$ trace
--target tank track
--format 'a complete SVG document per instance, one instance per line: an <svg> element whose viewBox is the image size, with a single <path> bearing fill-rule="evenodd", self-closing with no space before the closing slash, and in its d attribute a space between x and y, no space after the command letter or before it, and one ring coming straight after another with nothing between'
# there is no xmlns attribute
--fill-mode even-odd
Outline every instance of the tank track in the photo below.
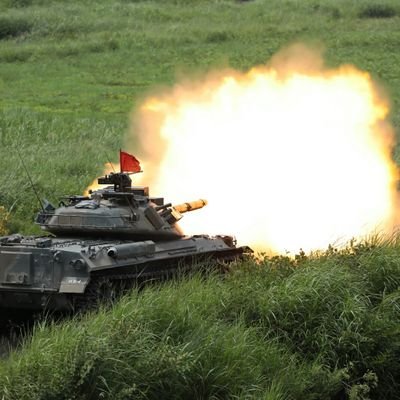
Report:
<svg viewBox="0 0 400 400"><path fill-rule="evenodd" d="M240 248L234 248L223 252L213 253L207 253L202 255L179 257L163 261L149 262L145 264L137 265L133 268L127 267L123 272L115 273L115 270L108 270L92 273L90 282L83 294L75 294L70 297L71 308L74 313L88 311L97 308L100 304L107 305L111 305L121 296L134 287L141 289L150 282L166 280L179 274L186 274L197 271L206 272L212 270L216 267L223 273L229 270L229 264L235 261L243 258L244 249Z"/></svg>

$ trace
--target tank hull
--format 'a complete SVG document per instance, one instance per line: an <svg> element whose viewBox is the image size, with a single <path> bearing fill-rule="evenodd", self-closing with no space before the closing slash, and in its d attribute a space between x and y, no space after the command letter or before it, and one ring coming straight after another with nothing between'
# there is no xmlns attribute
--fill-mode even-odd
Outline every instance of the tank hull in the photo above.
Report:
<svg viewBox="0 0 400 400"><path fill-rule="evenodd" d="M203 265L230 262L241 257L250 250L246 247L235 247L232 237L199 235L161 242L155 242L151 240L134 241L89 239L85 238L74 238L12 237L0 239L0 308L7 309L41 311L41 310L62 311L83 308L99 300L112 300L116 294L133 286L154 279L164 279L175 274L180 270L191 271L199 264Z"/></svg>

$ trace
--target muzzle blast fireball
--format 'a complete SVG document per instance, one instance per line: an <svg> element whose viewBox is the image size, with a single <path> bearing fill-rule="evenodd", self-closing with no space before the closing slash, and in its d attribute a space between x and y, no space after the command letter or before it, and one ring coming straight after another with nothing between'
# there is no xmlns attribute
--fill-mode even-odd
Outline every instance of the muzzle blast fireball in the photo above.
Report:
<svg viewBox="0 0 400 400"><path fill-rule="evenodd" d="M398 170L391 157L394 143L394 131L388 119L389 107L388 101L369 74L349 65L331 69L324 66L320 56L304 46L296 46L275 56L268 65L254 68L247 72L225 71L212 74L199 82L181 82L172 88L145 100L133 118L132 135L135 139L135 152L142 159L146 173L143 179L152 186L155 193L166 193L175 203L187 198L207 197L209 204L203 212L184 221L181 225L187 234L225 232L236 235L239 241L257 249L274 253L308 251L378 232L391 233L398 220L398 197L396 189Z"/></svg>

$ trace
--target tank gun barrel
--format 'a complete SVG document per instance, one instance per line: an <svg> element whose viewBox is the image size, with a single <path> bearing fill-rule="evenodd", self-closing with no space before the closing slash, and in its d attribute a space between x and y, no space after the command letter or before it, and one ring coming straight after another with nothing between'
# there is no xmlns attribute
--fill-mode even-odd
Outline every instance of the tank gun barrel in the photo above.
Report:
<svg viewBox="0 0 400 400"><path fill-rule="evenodd" d="M199 209L200 209L207 205L207 200L201 199L193 201L184 203L178 205L174 205L173 208L181 214Z"/></svg>

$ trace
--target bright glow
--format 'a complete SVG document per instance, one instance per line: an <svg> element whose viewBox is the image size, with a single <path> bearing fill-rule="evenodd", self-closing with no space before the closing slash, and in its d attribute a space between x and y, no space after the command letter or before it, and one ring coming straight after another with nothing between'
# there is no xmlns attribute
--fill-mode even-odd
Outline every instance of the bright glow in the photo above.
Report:
<svg viewBox="0 0 400 400"><path fill-rule="evenodd" d="M238 238L240 244L247 244L258 250L282 253L323 248L338 241L343 241L377 232L390 232L396 222L397 197L396 193L397 169L391 159L394 132L387 120L388 106L368 74L350 66L344 66L334 70L323 68L320 57L307 48L296 47L276 57L269 66L255 68L246 73L224 72L197 83L181 83L166 93L147 99L137 113L133 133L140 141L141 149L128 149L142 161L144 172L142 179L151 189L151 194L164 196L168 202L179 203L196 198L206 198L209 203L204 209L186 215L180 224L186 233L232 234Z"/></svg>
<svg viewBox="0 0 400 400"><path fill-rule="evenodd" d="M105 175L109 174L113 172L119 172L120 170L120 164L118 163L112 163L108 162L104 164L104 170L103 174ZM98 178L96 178L86 189L84 192L84 196L89 196L91 191L94 191L99 189L104 188L104 185L99 185L98 182Z"/></svg>

